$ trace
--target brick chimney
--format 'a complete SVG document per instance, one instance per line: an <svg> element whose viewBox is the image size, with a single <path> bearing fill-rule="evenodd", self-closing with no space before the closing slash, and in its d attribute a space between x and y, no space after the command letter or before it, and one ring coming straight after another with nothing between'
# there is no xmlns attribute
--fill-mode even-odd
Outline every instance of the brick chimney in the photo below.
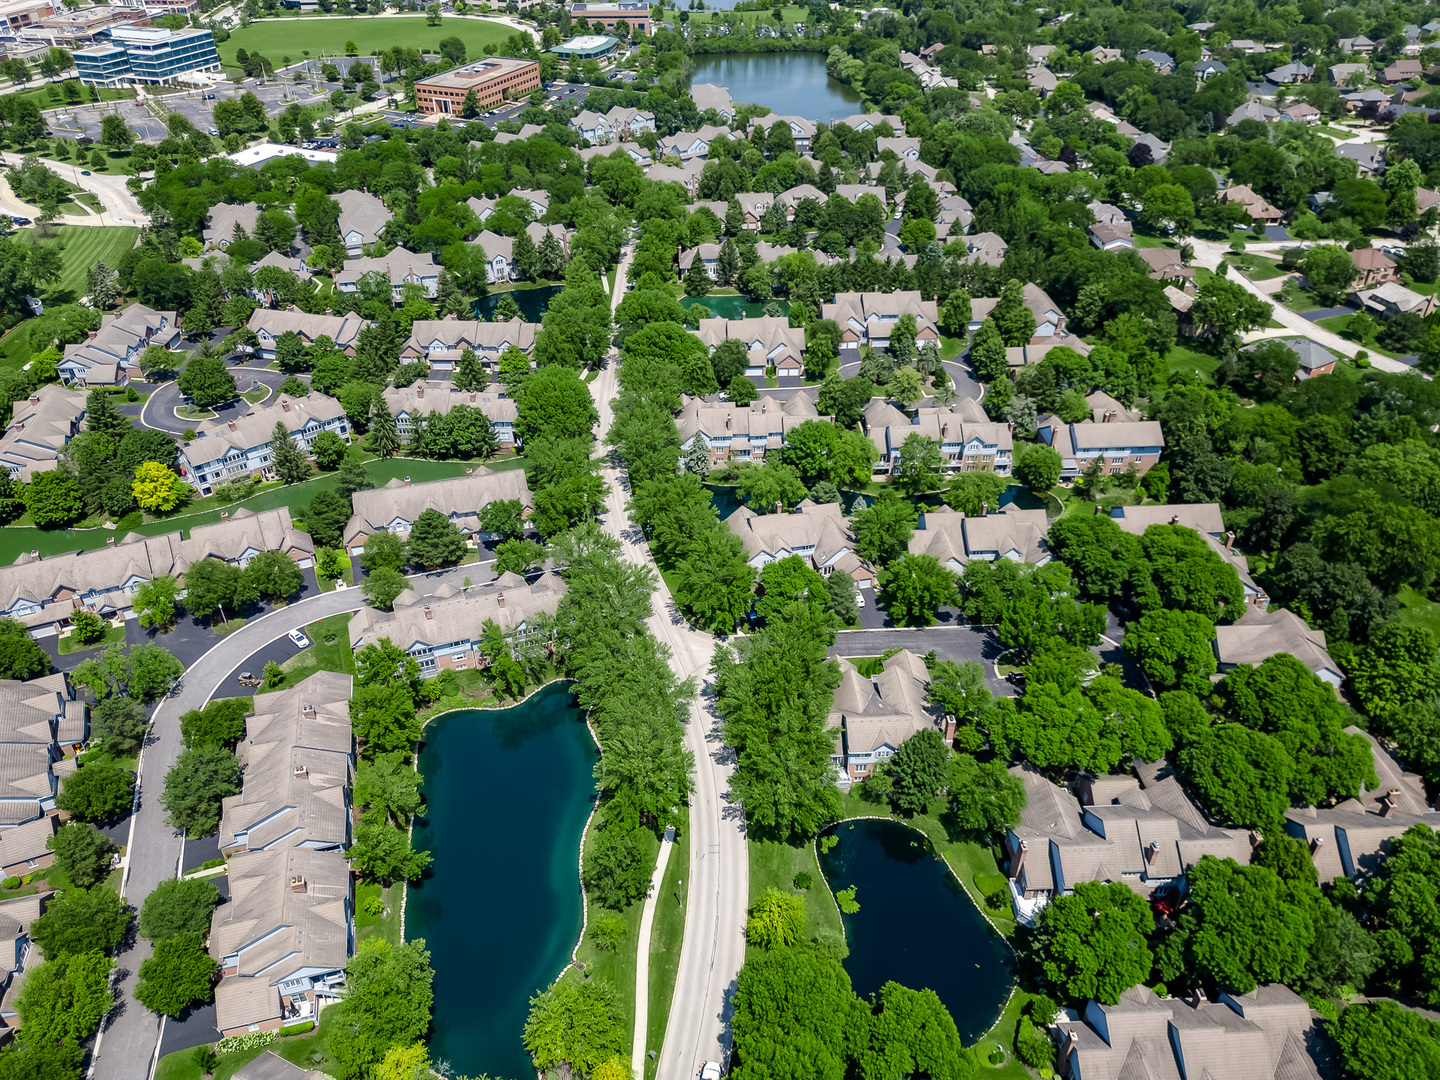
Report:
<svg viewBox="0 0 1440 1080"><path fill-rule="evenodd" d="M1147 864L1152 863L1158 854L1159 848L1158 841L1151 841L1146 847L1144 851L1144 857Z"/></svg>
<svg viewBox="0 0 1440 1080"><path fill-rule="evenodd" d="M420 385L417 389L416 393L417 399L423 399L425 391L424 385Z"/></svg>
<svg viewBox="0 0 1440 1080"><path fill-rule="evenodd" d="M1173 526L1178 524L1178 514L1174 514L1169 521L1169 524Z"/></svg>
<svg viewBox="0 0 1440 1080"><path fill-rule="evenodd" d="M1235 531L1231 530L1226 532L1225 551L1232 551L1236 536Z"/></svg>
<svg viewBox="0 0 1440 1080"><path fill-rule="evenodd" d="M301 780L308 780L308 768L303 764L299 764L294 767L293 774L294 779Z"/></svg>
<svg viewBox="0 0 1440 1080"><path fill-rule="evenodd" d="M228 429L232 432L237 431L237 426L236 421L232 419L228 421Z"/></svg>
<svg viewBox="0 0 1440 1080"><path fill-rule="evenodd" d="M1103 418L1103 422L1107 423L1112 422L1116 419L1117 415L1116 411L1112 409L1105 412Z"/></svg>
<svg viewBox="0 0 1440 1080"><path fill-rule="evenodd" d="M1098 516L1103 513L1103 508L1101 504L1097 502L1094 506L1094 515Z"/></svg>
<svg viewBox="0 0 1440 1080"><path fill-rule="evenodd" d="M302 714L303 718L312 720L316 719L317 711L313 704L305 703L302 707Z"/></svg>
<svg viewBox="0 0 1440 1080"><path fill-rule="evenodd" d="M1197 987L1191 996L1190 1003L1195 1010L1199 1011L1206 1007L1208 1003L1208 999L1203 988Z"/></svg>
<svg viewBox="0 0 1440 1080"><path fill-rule="evenodd" d="M503 609L506 605L505 595L502 590L497 596L497 606Z"/></svg>
<svg viewBox="0 0 1440 1080"><path fill-rule="evenodd" d="M1324 843L1324 836L1318 836L1313 838L1310 844L1310 851L1312 855L1312 858L1317 854Z"/></svg>
<svg viewBox="0 0 1440 1080"><path fill-rule="evenodd" d="M283 411L289 413L291 406L288 397L281 396L280 403Z"/></svg>
<svg viewBox="0 0 1440 1080"><path fill-rule="evenodd" d="M410 485L412 481L410 476L407 474L403 479L404 484Z"/></svg>
<svg viewBox="0 0 1440 1080"><path fill-rule="evenodd" d="M293 893L307 893L307 884L305 878L297 875L290 878L290 888Z"/></svg>
<svg viewBox="0 0 1440 1080"><path fill-rule="evenodd" d="M433 615L430 603L426 603L424 606L424 614L427 621L433 620Z"/></svg>
<svg viewBox="0 0 1440 1080"><path fill-rule="evenodd" d="M1018 882L1024 865L1026 854L1028 850L1028 840L1021 839L1019 849L1013 860L1013 865L1011 869L1011 879Z"/></svg>
<svg viewBox="0 0 1440 1080"><path fill-rule="evenodd" d="M1393 815L1397 809L1400 792L1396 789L1390 789L1381 800L1381 816L1387 818Z"/></svg>

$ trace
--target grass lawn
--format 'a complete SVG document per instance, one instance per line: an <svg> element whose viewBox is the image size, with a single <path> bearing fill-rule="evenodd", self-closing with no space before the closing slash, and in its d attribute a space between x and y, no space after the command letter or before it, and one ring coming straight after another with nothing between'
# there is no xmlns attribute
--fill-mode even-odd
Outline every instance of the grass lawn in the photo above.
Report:
<svg viewBox="0 0 1440 1080"><path fill-rule="evenodd" d="M826 887L818 865L813 842L796 845L781 842L752 839L748 841L749 857L750 898L753 902L771 886L787 893L806 896L806 923L803 935L804 940L814 939L822 930L844 937L840 913ZM803 892L795 888L794 879L799 872L809 872L812 882L811 887ZM747 960L753 947L747 946Z"/></svg>
<svg viewBox="0 0 1440 1080"><path fill-rule="evenodd" d="M334 18L293 21L260 20L231 32L229 39L219 46L222 62L228 67L235 67L237 50L244 48L248 53L260 52L278 66L286 55L297 61L304 59L307 51L314 57L345 55L347 42L355 43L361 56L373 56L381 50L399 46L435 53L442 39L454 36L465 42L468 58L481 58L489 45L497 49L517 31L505 26L470 20L446 19L438 26L427 26L425 16L412 18Z"/></svg>
<svg viewBox="0 0 1440 1080"><path fill-rule="evenodd" d="M191 405L181 405L174 410L176 417L185 420L200 421L213 419L218 415L214 411Z"/></svg>
<svg viewBox="0 0 1440 1080"><path fill-rule="evenodd" d="M1300 290L1291 301L1287 302L1284 306L1297 313L1302 313L1318 309L1327 306L1314 299L1308 292Z"/></svg>
<svg viewBox="0 0 1440 1080"><path fill-rule="evenodd" d="M67 634L59 638L57 642L57 651L63 655L97 649L113 643L123 643L125 639L125 630L124 626L107 625L102 638L98 641L87 645L79 643L72 634Z"/></svg>
<svg viewBox="0 0 1440 1080"><path fill-rule="evenodd" d="M1208 378L1221 364L1220 358L1211 354L1177 345L1171 348L1165 359L1165 374L1180 371L1197 373Z"/></svg>
<svg viewBox="0 0 1440 1080"><path fill-rule="evenodd" d="M1264 281L1284 276L1288 273L1280 267L1278 261L1271 260L1257 254L1246 256L1247 264L1240 263L1233 255L1225 257L1231 266L1241 272L1252 281ZM1246 268L1248 264L1252 264L1254 269Z"/></svg>
<svg viewBox="0 0 1440 1080"><path fill-rule="evenodd" d="M658 896L649 949L649 998L646 1049L655 1053L654 1059L647 1054L644 1080L654 1080L672 1001L681 952L685 915L681 883L689 867L688 808L682 807L682 818L677 824L676 838Z"/></svg>
<svg viewBox="0 0 1440 1080"><path fill-rule="evenodd" d="M694 24L712 21L719 15L736 15L743 21L749 23L763 22L772 25L771 8L763 11L736 12L732 11L718 12L706 11L689 13L689 23ZM782 8L782 23L791 24L807 20L807 8L788 5Z"/></svg>
<svg viewBox="0 0 1440 1080"><path fill-rule="evenodd" d="M284 662L281 667L285 674L284 681L278 686L261 688L260 693L283 689L293 686L317 671L328 671L353 675L355 670L347 626L354 613L341 613L305 626L303 631L310 639L312 644ZM326 642L327 634L334 634L334 642Z"/></svg>
<svg viewBox="0 0 1440 1080"><path fill-rule="evenodd" d="M134 772L138 758L136 754L124 755L116 755L108 753L96 747L85 751L79 755L78 762L83 766L92 766L111 765Z"/></svg>
<svg viewBox="0 0 1440 1080"><path fill-rule="evenodd" d="M348 587L354 585L352 564L348 558L342 562L342 576L340 580ZM316 575L319 587L322 592L331 592L336 590L336 580Z"/></svg>
<svg viewBox="0 0 1440 1080"><path fill-rule="evenodd" d="M1440 641L1440 604L1430 600L1411 586L1404 586L1397 595L1402 606L1398 616L1401 621L1410 625L1428 629Z"/></svg>
<svg viewBox="0 0 1440 1080"><path fill-rule="evenodd" d="M62 254L62 271L60 281L42 293L41 299L50 304L76 302L85 294L88 273L98 262L110 267L117 267L124 254L134 246L139 229L129 226L60 226L55 236L38 240L36 230L26 230L21 233L32 243L60 247Z"/></svg>
<svg viewBox="0 0 1440 1080"><path fill-rule="evenodd" d="M103 205L94 193L86 191L80 191L71 196L73 200L81 204L95 214L102 214L104 211Z"/></svg>
<svg viewBox="0 0 1440 1080"><path fill-rule="evenodd" d="M405 887L401 883L384 888L377 883L357 882L355 899L357 940L362 941L372 938L384 939L396 945L400 944L400 916ZM382 904L382 912L378 915L369 915L366 910L367 902L378 898Z"/></svg>
<svg viewBox="0 0 1440 1080"><path fill-rule="evenodd" d="M959 338L951 337L942 335L940 341L940 349L941 359L947 361L956 359L966 346L966 340Z"/></svg>
<svg viewBox="0 0 1440 1080"><path fill-rule="evenodd" d="M333 1070L334 1065L325 1053L323 1048L331 1027L337 1017L337 1009L333 1005L321 1012L318 1028L309 1034L277 1039L266 1047L226 1055L213 1072L213 1080L228 1080L240 1069L269 1049L293 1064L324 1071ZM156 1080L200 1080L204 1075L193 1059L193 1048L166 1055L158 1061L155 1076Z"/></svg>

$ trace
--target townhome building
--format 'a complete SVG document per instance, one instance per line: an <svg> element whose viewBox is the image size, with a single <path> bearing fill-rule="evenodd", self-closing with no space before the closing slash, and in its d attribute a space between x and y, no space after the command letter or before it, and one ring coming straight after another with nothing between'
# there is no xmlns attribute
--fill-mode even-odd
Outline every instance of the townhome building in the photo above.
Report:
<svg viewBox="0 0 1440 1080"><path fill-rule="evenodd" d="M1309 1050L1319 1038L1308 1002L1282 984L1263 984L1244 994L1223 990L1212 1004L1201 989L1186 999L1162 998L1145 985L1125 989L1113 1006L1089 999L1078 1018L1067 1013L1054 1027L1060 1055L1060 1075L1073 1080L1115 1080L1139 1077L1174 1080L1319 1080L1320 1074Z"/></svg>
<svg viewBox="0 0 1440 1080"><path fill-rule="evenodd" d="M532 640L536 634L552 634L550 623L567 588L559 574L544 573L532 584L513 572L505 572L489 585L462 590L448 583L421 597L409 590L396 600L392 613L364 607L350 624L352 646L357 649L386 637L419 663L422 673L428 677L441 670L465 670L489 665L480 649L484 626L492 619L509 641Z"/></svg>
<svg viewBox="0 0 1440 1080"><path fill-rule="evenodd" d="M417 320L412 324L411 335L399 351L402 362L427 359L433 372L447 372L453 369L465 349L472 349L486 369L495 370L500 355L513 346L530 355L533 351L537 325L520 319L492 322L476 320L459 320L453 314L439 320Z"/></svg>
<svg viewBox="0 0 1440 1080"><path fill-rule="evenodd" d="M893 152L902 160L918 163L920 154L920 139L907 136L898 135L890 137L882 137L877 139L877 154L888 150Z"/></svg>
<svg viewBox="0 0 1440 1080"><path fill-rule="evenodd" d="M53 470L66 445L79 432L86 413L85 396L57 384L46 384L13 403L11 422L0 437L0 464L13 479L28 483L36 472Z"/></svg>
<svg viewBox="0 0 1440 1080"><path fill-rule="evenodd" d="M48 847L57 830L58 816L44 815L23 823L0 829L0 874L20 877L51 866L54 861L54 852Z"/></svg>
<svg viewBox="0 0 1440 1080"><path fill-rule="evenodd" d="M1059 787L1026 762L1009 770L1025 784L1027 798L1020 822L1004 833L1010 895L1017 917L1028 926L1053 897L1071 894L1076 884L1090 881L1123 883L1146 898L1157 889L1176 886L1189 868L1205 854L1249 864L1253 844L1248 830L1221 828L1211 824L1185 791L1166 761L1135 763L1136 775L1081 777L1073 790Z"/></svg>
<svg viewBox="0 0 1440 1080"><path fill-rule="evenodd" d="M691 84L691 98L694 102L699 113L703 114L712 109L721 117L722 121L728 124L734 121L735 111L728 88L714 84Z"/></svg>
<svg viewBox="0 0 1440 1080"><path fill-rule="evenodd" d="M646 173L647 178L657 183L677 183L684 189L687 199L693 201L696 197L705 162L695 157L679 166L653 164Z"/></svg>
<svg viewBox="0 0 1440 1080"><path fill-rule="evenodd" d="M156 345L171 349L178 343L180 336L179 320L175 311L157 311L141 304L132 304L119 313L104 313L99 331L92 331L84 342L65 346L63 358L56 365L61 378L83 387L124 385L128 381L130 372L138 368L140 357L149 346Z"/></svg>
<svg viewBox="0 0 1440 1080"><path fill-rule="evenodd" d="M261 308L253 312L247 324L248 328L256 334L259 342L257 350L260 357L268 361L276 358L275 343L284 333L291 332L296 333L305 345L313 345L322 337L328 337L338 349L352 357L360 330L370 323L354 314L335 316L328 311L321 315L313 315L303 312L293 304L283 309L275 310Z"/></svg>
<svg viewBox="0 0 1440 1080"><path fill-rule="evenodd" d="M797 208L806 199L812 200L822 208L829 197L822 191L810 184L801 184L787 190L775 198L785 206L788 219L793 222Z"/></svg>
<svg viewBox="0 0 1440 1080"><path fill-rule="evenodd" d="M202 234L205 247L226 250L234 237L237 225L247 237L253 237L261 209L255 201L240 204L220 203L212 206Z"/></svg>
<svg viewBox="0 0 1440 1080"><path fill-rule="evenodd" d="M607 158L619 153L627 156L642 168L642 172L647 174L654 161L652 156L648 150L636 143L625 143L617 145L606 143L582 148L576 151L579 157L587 163L596 158ZM502 136L497 136L497 142Z"/></svg>
<svg viewBox="0 0 1440 1080"><path fill-rule="evenodd" d="M772 114L752 119L750 129L751 133L758 128L767 132L775 123L783 123L789 127L799 153L807 153L818 127L815 121L801 116Z"/></svg>
<svg viewBox="0 0 1440 1080"><path fill-rule="evenodd" d="M841 365L858 359L860 346L867 343L877 350L887 348L893 328L903 314L914 315L917 331L917 346L939 340L938 303L924 300L918 291L908 290L889 293L869 292L838 292L833 303L821 305L821 318L834 320L841 331L839 353Z"/></svg>
<svg viewBox="0 0 1440 1080"><path fill-rule="evenodd" d="M1048 543L1048 519L1045 510L1022 510L1013 506L972 517L942 504L922 512L909 543L910 554L931 556L952 572L961 573L968 562L975 560L994 562L1001 559L1034 565L1044 565L1052 559Z"/></svg>
<svg viewBox="0 0 1440 1080"><path fill-rule="evenodd" d="M965 242L967 253L960 261L999 267L1002 263L1009 244L996 234L991 232L982 232L968 238Z"/></svg>
<svg viewBox="0 0 1440 1080"><path fill-rule="evenodd" d="M1313 674L1337 689L1343 684L1344 673L1328 652L1324 631L1310 629L1303 619L1287 609L1280 608L1270 612L1254 611L1239 623L1217 626L1214 647L1217 659L1218 679L1241 664L1257 666L1272 656L1286 653L1298 660Z"/></svg>
<svg viewBox="0 0 1440 1080"><path fill-rule="evenodd" d="M219 522L194 527L189 538L181 542L181 556L186 568L205 558L212 558L244 568L262 552L278 551L295 561L302 569L313 566L315 552L312 537L294 526L287 506L256 512L242 506L233 511L222 510Z"/></svg>
<svg viewBox="0 0 1440 1080"><path fill-rule="evenodd" d="M777 377L800 377L804 367L805 332L803 327L791 327L787 317L760 317L735 320L721 318L701 319L695 332L712 355L721 342L732 338L743 342L747 353L747 362L744 374L753 380L763 380L769 368L774 368Z"/></svg>
<svg viewBox="0 0 1440 1080"><path fill-rule="evenodd" d="M305 397L292 399L283 395L275 402L254 406L247 412L233 418L220 418L200 423L195 437L182 445L177 462L179 474L202 495L212 494L216 485L242 474L263 477L269 474L274 458L272 441L277 424L283 424L293 441L309 455L316 437L323 431L331 431L349 443L351 434L349 420L339 402L323 394L311 393Z"/></svg>
<svg viewBox="0 0 1440 1080"><path fill-rule="evenodd" d="M1051 415L1044 415L1037 421L1037 431L1040 441L1060 454L1062 461L1062 476L1072 478L1080 475L1097 459L1101 460L1104 473L1109 475L1122 473L1132 468L1142 475L1157 463L1164 448L1164 437L1159 423L1153 421L1096 423L1092 422L1068 424Z"/></svg>
<svg viewBox="0 0 1440 1080"><path fill-rule="evenodd" d="M708 155L712 142L721 137L731 138L735 137L728 126L704 125L694 131L683 131L661 138L656 149L657 154L661 156L673 155L683 160Z"/></svg>
<svg viewBox="0 0 1440 1080"><path fill-rule="evenodd" d="M493 284L511 281L515 271L513 260L513 238L483 229L471 242L484 252L487 283Z"/></svg>
<svg viewBox="0 0 1440 1080"><path fill-rule="evenodd" d="M863 676L850 659L842 658L838 660L841 676L826 726L836 732L831 762L837 769L837 782L843 791L866 779L911 737L924 730L944 731L943 710L926 702L930 676L920 656L904 648L884 661L881 671L872 677Z"/></svg>
<svg viewBox="0 0 1440 1080"><path fill-rule="evenodd" d="M703 266L705 272L711 279L715 280L718 268L718 262L721 245L717 243L703 243L681 251L678 258L678 266L679 276L683 279L694 267L698 263Z"/></svg>
<svg viewBox="0 0 1440 1080"><path fill-rule="evenodd" d="M364 247L378 242L384 228L394 217L380 198L362 191L352 189L335 193L332 197L339 207L338 230L348 258L363 255Z"/></svg>
<svg viewBox="0 0 1440 1080"><path fill-rule="evenodd" d="M223 1037L272 1030L317 1018L321 1007L336 1000L355 941L350 868L342 851L279 846L266 850L242 851L227 860L228 900L217 907L212 917L208 949L220 968L221 979L215 988L215 1026Z"/></svg>
<svg viewBox="0 0 1440 1080"><path fill-rule="evenodd" d="M580 113L570 121L570 127L583 139L595 144L632 140L646 132L654 132L656 128L654 113L643 110L615 106L602 115L588 110Z"/></svg>
<svg viewBox="0 0 1440 1080"><path fill-rule="evenodd" d="M353 294L359 291L360 278L369 273L381 274L389 280L393 301L399 304L404 298L404 286L408 284L420 287L426 296L433 298L437 293L439 269L431 253L417 253L398 247L383 256L371 258L363 257L348 260L343 268L334 275L334 287L342 293Z"/></svg>
<svg viewBox="0 0 1440 1080"><path fill-rule="evenodd" d="M688 447L698 434L710 449L712 468L730 461L763 462L766 454L777 451L785 445L787 433L799 424L820 418L817 408L808 395L798 393L783 403L766 394L752 403L741 405L726 401L709 401L682 395L682 408L675 418L682 448Z"/></svg>
<svg viewBox="0 0 1440 1080"><path fill-rule="evenodd" d="M344 546L353 555L363 554L365 539L381 530L407 537L416 519L427 509L435 509L446 515L469 541L485 537L480 527L479 514L491 501L518 500L528 511L533 505L533 498L521 469L499 472L478 466L463 476L413 484L408 478L392 480L382 487L353 493L354 514L344 529Z"/></svg>
<svg viewBox="0 0 1440 1080"><path fill-rule="evenodd" d="M1043 289L1032 283L1026 282L1023 287L1023 298L1035 321L1035 329L1030 341L1039 342L1065 333L1066 319L1063 310ZM972 315L969 327L974 333L993 312L999 301L999 297L978 297L972 300Z"/></svg>
<svg viewBox="0 0 1440 1080"><path fill-rule="evenodd" d="M457 406L479 409L489 421L502 448L512 448L515 443L514 425L518 414L516 402L502 392L461 391L447 382L424 382L401 388L388 387L382 394L387 409L395 417L398 433L402 439L408 439L414 430L417 418L421 416L447 415Z"/></svg>
<svg viewBox="0 0 1440 1080"><path fill-rule="evenodd" d="M1196 532L1222 560L1235 569L1241 583L1245 599L1251 610L1244 618L1254 618L1268 607L1269 597L1250 575L1245 557L1234 549L1235 533L1225 527L1220 507L1215 503L1202 504L1175 504L1115 507L1108 514L1123 531L1141 537L1150 526L1171 526L1188 528Z"/></svg>
<svg viewBox="0 0 1440 1080"><path fill-rule="evenodd" d="M793 512L759 514L746 507L739 508L725 519L726 526L742 540L748 564L758 569L772 562L794 555L806 559L817 572L826 577L835 572L848 573L860 588L873 588L876 576L874 568L857 554L853 534L839 504L818 504L808 498L797 504Z"/></svg>
<svg viewBox="0 0 1440 1080"><path fill-rule="evenodd" d="M950 472L988 471L1008 475L1013 463L1013 425L990 421L976 399L961 399L947 407L919 407L911 416L883 399L873 399L865 408L862 419L863 429L880 454L874 470L878 476L890 476L899 460L904 441L913 434L934 440L939 444L944 468Z"/></svg>
<svg viewBox="0 0 1440 1080"><path fill-rule="evenodd" d="M0 986L4 987L3 997L0 997L0 1032L18 1027L20 1018L16 1003L27 972L43 959L31 938L30 925L45 911L55 891L43 891L0 903Z"/></svg>
<svg viewBox="0 0 1440 1080"><path fill-rule="evenodd" d="M59 813L55 801L61 782L76 769L76 755L88 736L88 710L84 700L79 700L65 673L58 673L26 681L0 679L0 832Z"/></svg>

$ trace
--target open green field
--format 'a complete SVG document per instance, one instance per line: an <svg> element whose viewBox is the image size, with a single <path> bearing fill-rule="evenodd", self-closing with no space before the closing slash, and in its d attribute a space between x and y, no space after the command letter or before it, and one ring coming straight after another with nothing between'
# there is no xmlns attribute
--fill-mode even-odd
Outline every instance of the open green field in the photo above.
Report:
<svg viewBox="0 0 1440 1080"><path fill-rule="evenodd" d="M687 12L689 23L698 24L713 21L722 15L729 16L737 16L741 21L752 24L762 22L773 25L772 8L761 11L717 11ZM781 23L788 25L807 20L807 8L791 5L787 5L781 8ZM672 19L678 17L678 13L667 16Z"/></svg>
<svg viewBox="0 0 1440 1080"><path fill-rule="evenodd" d="M54 237L39 239L36 229L21 233L33 243L59 247L62 252L62 273L60 281L48 289L40 298L48 304L76 302L85 294L88 271L101 261L108 267L116 267L124 254L134 246L139 229L129 226L61 226Z"/></svg>
<svg viewBox="0 0 1440 1080"><path fill-rule="evenodd" d="M1402 607L1397 617L1402 623L1427 629L1440 640L1440 604L1430 600L1411 586L1404 586L1397 595Z"/></svg>
<svg viewBox="0 0 1440 1080"><path fill-rule="evenodd" d="M260 20L231 32L230 38L218 47L222 61L226 66L236 67L236 51L259 52L279 67L285 55L296 62L307 57L342 56L346 54L346 42L354 42L360 55L374 55L381 50L398 46L436 53L441 39L457 36L465 43L469 59L484 56L487 45L497 48L517 31L505 26L466 19L442 19L440 26L427 26L425 17L404 18L336 17L310 19Z"/></svg>

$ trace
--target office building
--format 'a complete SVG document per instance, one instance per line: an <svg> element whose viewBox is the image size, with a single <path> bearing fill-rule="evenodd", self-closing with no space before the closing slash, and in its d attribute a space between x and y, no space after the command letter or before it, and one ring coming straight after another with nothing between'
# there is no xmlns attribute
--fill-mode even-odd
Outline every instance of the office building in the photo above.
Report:
<svg viewBox="0 0 1440 1080"><path fill-rule="evenodd" d="M127 83L155 84L170 82L190 73L221 70L221 64L212 33L208 30L191 29L176 31L154 28L121 27L111 33L112 43L77 52L74 57L81 81L92 85L115 86Z"/></svg>
<svg viewBox="0 0 1440 1080"><path fill-rule="evenodd" d="M428 114L459 114L468 93L474 90L477 108L487 110L502 104L506 101L524 97L540 87L539 65L536 61L502 57L488 57L415 82L417 109Z"/></svg>

